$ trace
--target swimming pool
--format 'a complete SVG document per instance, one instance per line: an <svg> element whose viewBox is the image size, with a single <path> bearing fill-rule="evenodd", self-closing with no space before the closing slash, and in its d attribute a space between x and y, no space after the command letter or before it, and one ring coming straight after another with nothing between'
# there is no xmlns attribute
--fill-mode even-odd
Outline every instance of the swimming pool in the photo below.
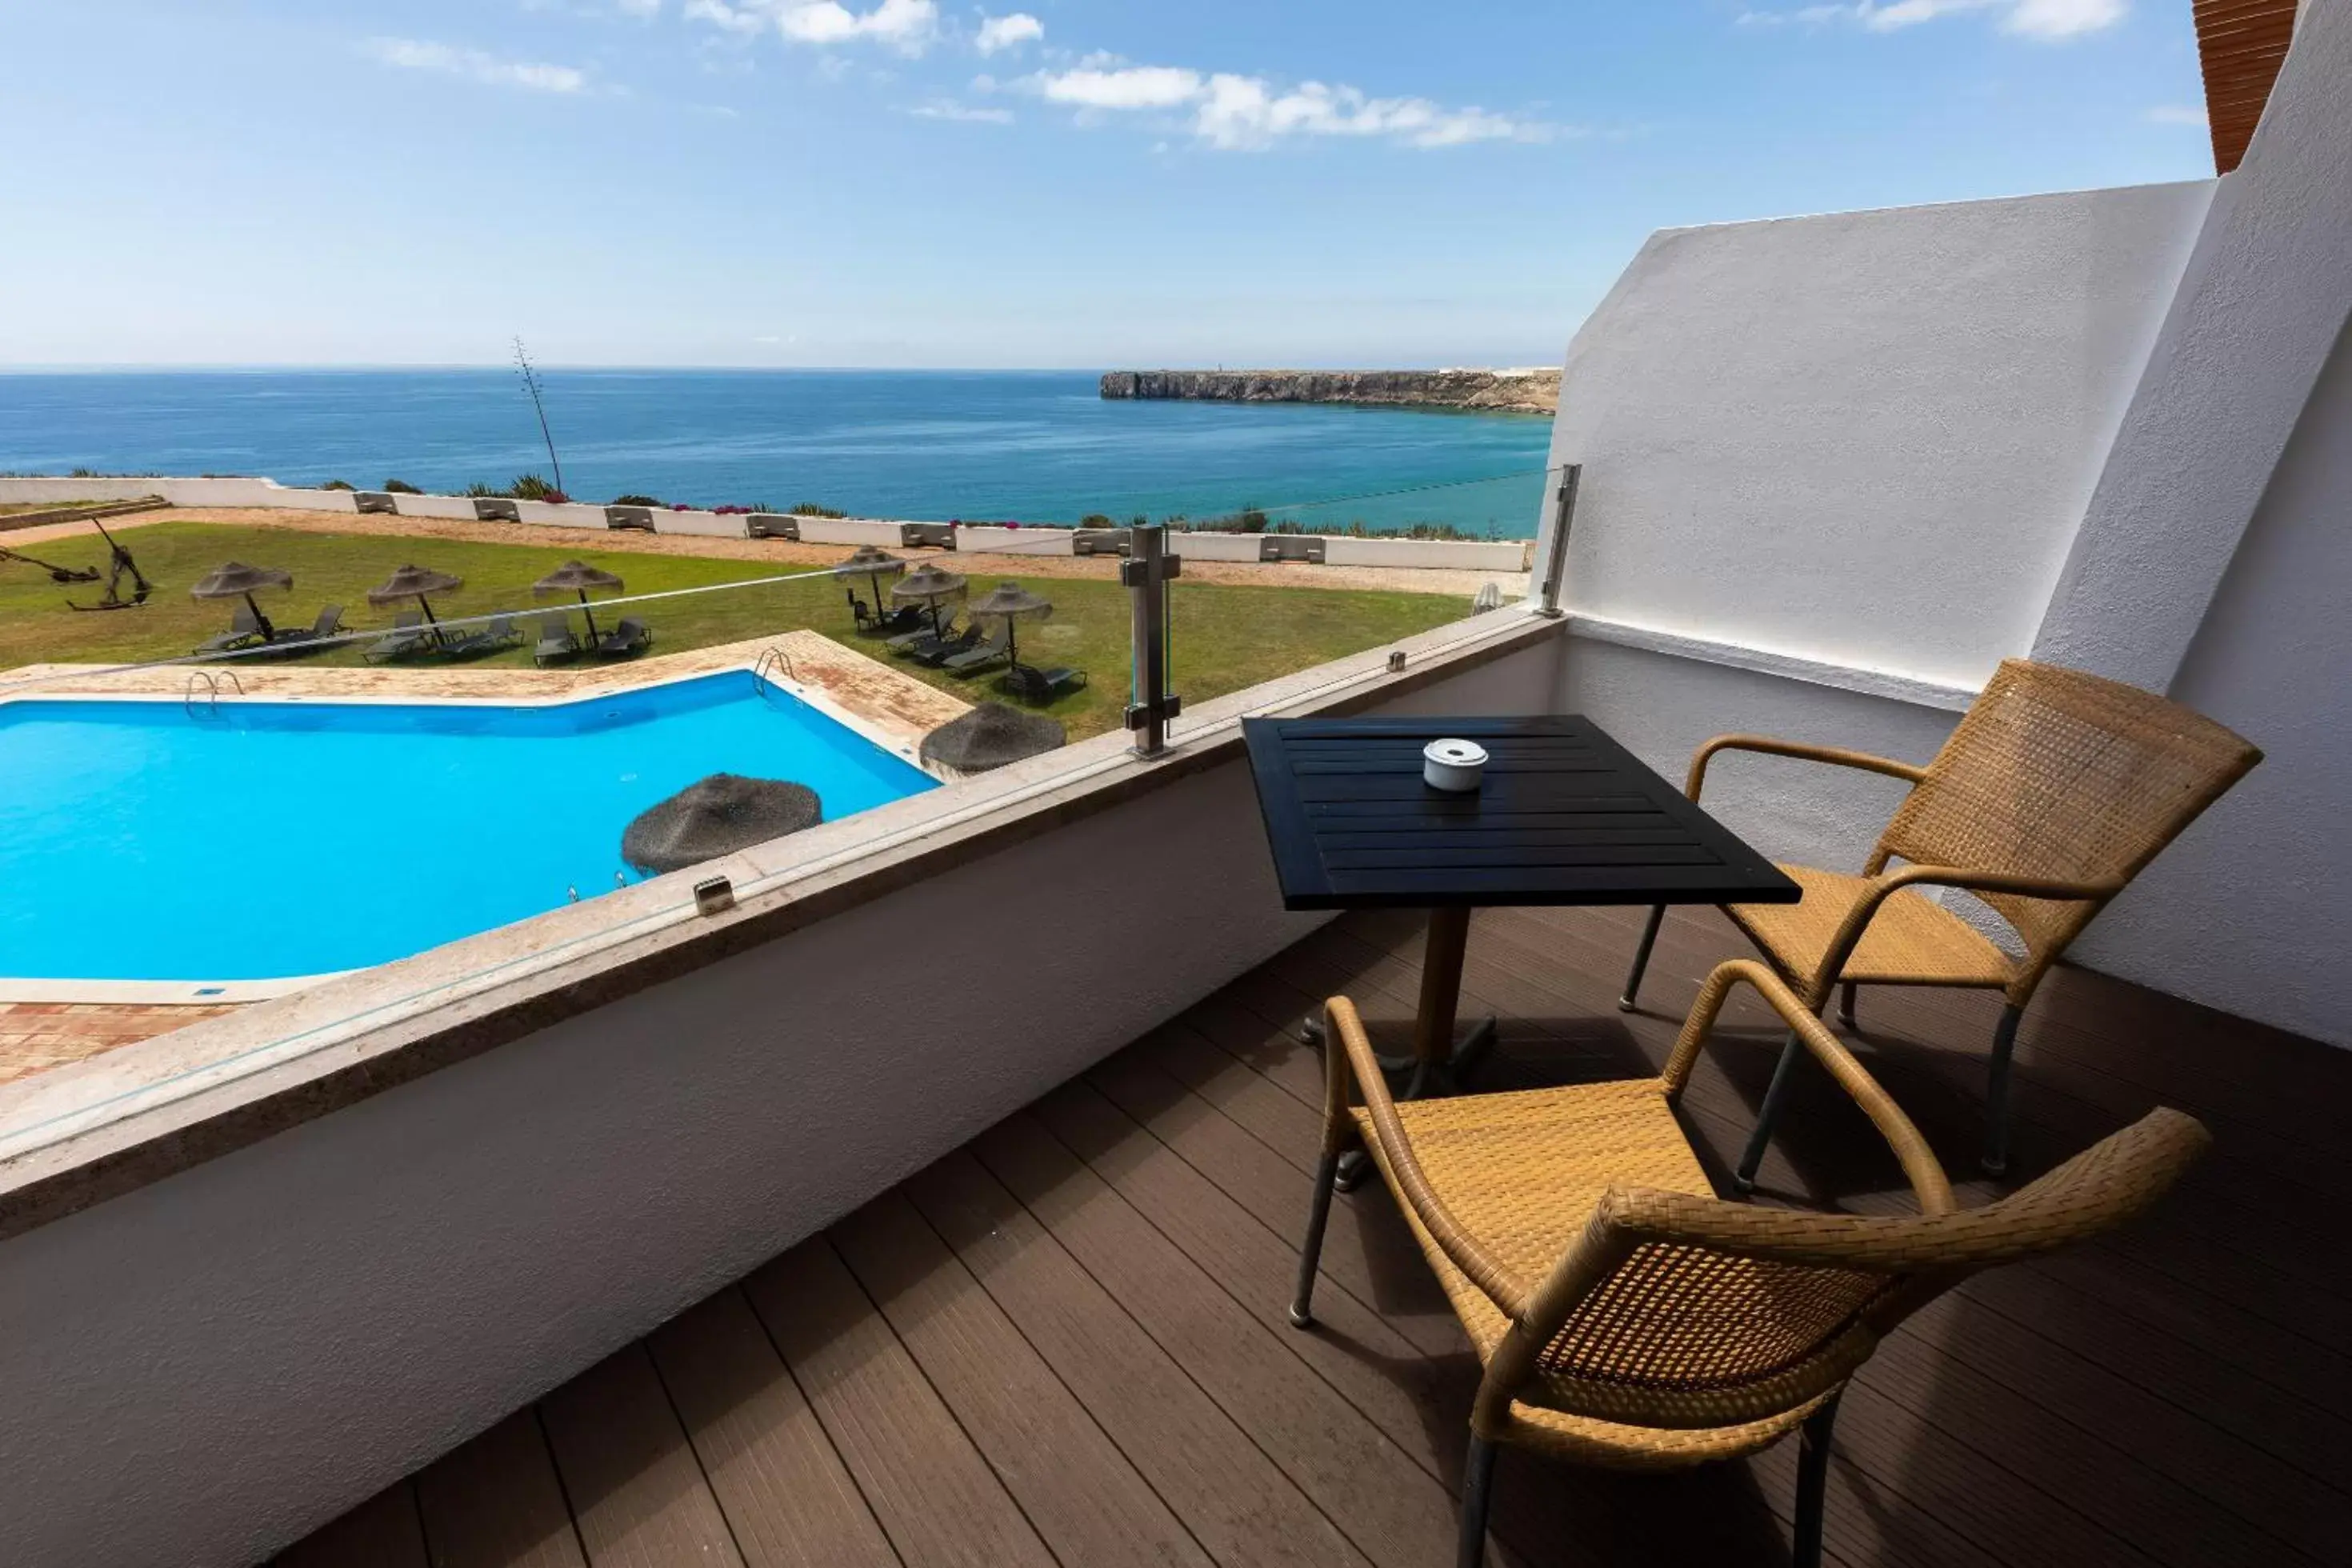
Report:
<svg viewBox="0 0 2352 1568"><path fill-rule="evenodd" d="M715 771L794 780L815 789L828 822L936 786L919 769L784 690L737 670L581 700L539 705L239 701L191 710L173 700L19 700L0 704L0 978L50 981L252 981L310 975L383 963L614 889L617 874L636 880L618 857L623 827L644 808Z"/></svg>

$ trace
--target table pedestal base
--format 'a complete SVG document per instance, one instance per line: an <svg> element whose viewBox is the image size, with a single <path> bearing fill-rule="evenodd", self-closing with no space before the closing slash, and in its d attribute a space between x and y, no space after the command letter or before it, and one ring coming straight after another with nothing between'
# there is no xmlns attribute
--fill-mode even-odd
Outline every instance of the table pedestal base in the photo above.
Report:
<svg viewBox="0 0 2352 1568"><path fill-rule="evenodd" d="M1406 1101L1457 1094L1496 1039L1496 1018L1488 1016L1456 1038L1456 1022L1470 916L1467 907L1444 907L1430 912L1412 1056L1376 1058L1384 1075L1411 1074L1396 1099ZM1354 1190L1370 1166L1368 1157L1360 1152L1351 1152L1340 1161L1337 1184L1341 1191ZM1301 1022L1300 1034L1307 1042L1325 1050L1335 1048L1319 1016L1310 1016Z"/></svg>

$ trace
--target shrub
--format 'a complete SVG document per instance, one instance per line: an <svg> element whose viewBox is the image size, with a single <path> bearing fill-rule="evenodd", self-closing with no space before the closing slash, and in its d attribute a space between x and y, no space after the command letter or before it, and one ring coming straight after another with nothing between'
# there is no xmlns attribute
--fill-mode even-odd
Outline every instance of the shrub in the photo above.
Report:
<svg viewBox="0 0 2352 1568"><path fill-rule="evenodd" d="M386 493L419 495L425 493L422 489L404 480L394 478L384 480L381 489Z"/></svg>
<svg viewBox="0 0 2352 1568"><path fill-rule="evenodd" d="M715 515L742 515L765 509L736 504L723 504L710 509Z"/></svg>
<svg viewBox="0 0 2352 1568"><path fill-rule="evenodd" d="M1079 520L1078 527L1089 529L1107 529L1116 526L1110 517L1106 514L1097 512L1087 514Z"/></svg>
<svg viewBox="0 0 2352 1568"><path fill-rule="evenodd" d="M471 498L488 498L496 497L500 493L486 483L478 481L467 485L462 492L464 496Z"/></svg>
<svg viewBox="0 0 2352 1568"><path fill-rule="evenodd" d="M811 501L801 501L788 509L792 515L820 518L843 518L848 516L845 511Z"/></svg>
<svg viewBox="0 0 2352 1568"><path fill-rule="evenodd" d="M631 493L616 496L610 504L622 506L659 507L667 504L649 495Z"/></svg>
<svg viewBox="0 0 2352 1568"><path fill-rule="evenodd" d="M341 479L330 479L322 483L319 488L329 490L352 491L357 488L350 482Z"/></svg>
<svg viewBox="0 0 2352 1568"><path fill-rule="evenodd" d="M534 473L526 473L517 477L508 488L505 494L514 499L541 501L558 499L560 493L543 478Z"/></svg>

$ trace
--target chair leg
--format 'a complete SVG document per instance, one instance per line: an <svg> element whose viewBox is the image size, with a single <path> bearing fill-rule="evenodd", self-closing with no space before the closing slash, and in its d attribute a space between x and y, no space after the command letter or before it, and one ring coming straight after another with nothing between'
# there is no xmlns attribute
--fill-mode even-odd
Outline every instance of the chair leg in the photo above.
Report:
<svg viewBox="0 0 2352 1568"><path fill-rule="evenodd" d="M1826 1479L1832 1436L1839 1402L1834 1396L1805 1422L1801 1430L1800 1464L1797 1481L1792 1559L1793 1568L1819 1568L1822 1560Z"/></svg>
<svg viewBox="0 0 2352 1568"><path fill-rule="evenodd" d="M2007 1167L2009 1131L2009 1101L2011 1058L2023 1008L2014 1003L2006 1006L1996 1029L1989 1069L1986 1142L1980 1166L1986 1174L1996 1176L2003 1174Z"/></svg>
<svg viewBox="0 0 2352 1568"><path fill-rule="evenodd" d="M1308 1226L1303 1242L1294 1299L1289 1310L1289 1321L1295 1328L1306 1329L1314 1326L1311 1300L1341 1153L1336 1148L1324 1152L1316 1173Z"/></svg>
<svg viewBox="0 0 2352 1568"><path fill-rule="evenodd" d="M1850 1030L1855 1026L1855 1008L1858 988L1856 983L1849 981L1842 984L1840 994L1839 1018L1842 1024Z"/></svg>
<svg viewBox="0 0 2352 1568"><path fill-rule="evenodd" d="M1769 1144L1800 1058L1805 1054L1805 1047L1793 1029L1788 1035L1759 1114L1759 1118L1734 1176L1734 1185L1742 1194L1753 1192L1757 1173Z"/></svg>
<svg viewBox="0 0 2352 1568"><path fill-rule="evenodd" d="M1630 1012L1636 1010L1639 989L1665 912L1665 905L1660 904L1653 907L1639 942L1622 994L1618 1003L1620 1011Z"/></svg>
<svg viewBox="0 0 2352 1568"><path fill-rule="evenodd" d="M1464 1475L1457 1568L1484 1568L1486 1522L1491 1502L1491 1486L1496 1451L1496 1445L1474 1434L1470 1440Z"/></svg>

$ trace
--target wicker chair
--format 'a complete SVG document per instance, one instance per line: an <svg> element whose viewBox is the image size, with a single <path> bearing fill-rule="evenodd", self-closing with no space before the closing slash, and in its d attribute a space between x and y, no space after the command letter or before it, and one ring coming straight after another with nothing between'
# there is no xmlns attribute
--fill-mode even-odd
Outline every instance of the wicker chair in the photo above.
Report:
<svg viewBox="0 0 2352 1568"><path fill-rule="evenodd" d="M1458 1563L1480 1564L1496 1448L1506 1442L1572 1461L1637 1472L1678 1468L1755 1452L1801 1428L1795 1533L1798 1568L1819 1563L1830 1433L1843 1384L1900 1321L1972 1272L2070 1244L2125 1222L2162 1194L2209 1141L2193 1118L2160 1109L2011 1196L1964 1213L1916 1128L1808 1007L1760 963L1727 962L1709 976L1659 1079L1401 1103L1393 1101L1353 1005L1342 997L1327 1003L1327 1097L1320 1161L1290 1321L1311 1328L1311 1298L1339 1160L1360 1142L1368 1145L1475 1346L1485 1369L1472 1413ZM1920 1214L1886 1217L1769 1209L1717 1199L1673 1110L1727 994L1741 981L1759 990L1886 1138L1913 1189Z"/></svg>
<svg viewBox="0 0 2352 1568"><path fill-rule="evenodd" d="M1739 734L1719 736L1699 747L1689 770L1685 794L1697 801L1709 759L1723 750L1749 751L1864 770L1913 784L1858 877L1783 865L1804 890L1799 904L1726 906L1726 912L1818 1014L1842 982L1841 1022L1852 1027L1858 984L1941 985L2000 989L2007 997L1990 1058L1984 1171L1998 1175L2007 1169L2009 1065L2022 1012L2046 972L2096 913L2167 845L2261 760L2261 752L2231 731L2182 706L2129 686L2048 664L2005 660L1933 761L1924 767L1845 750ZM1793 1033L1785 1044L1735 1181L1748 1192L1803 1049ZM1949 910L1912 889L1924 885L1963 889L1981 898L2018 932L2026 952L2013 958ZM1651 910L1619 1006L1631 1012L1665 910Z"/></svg>

